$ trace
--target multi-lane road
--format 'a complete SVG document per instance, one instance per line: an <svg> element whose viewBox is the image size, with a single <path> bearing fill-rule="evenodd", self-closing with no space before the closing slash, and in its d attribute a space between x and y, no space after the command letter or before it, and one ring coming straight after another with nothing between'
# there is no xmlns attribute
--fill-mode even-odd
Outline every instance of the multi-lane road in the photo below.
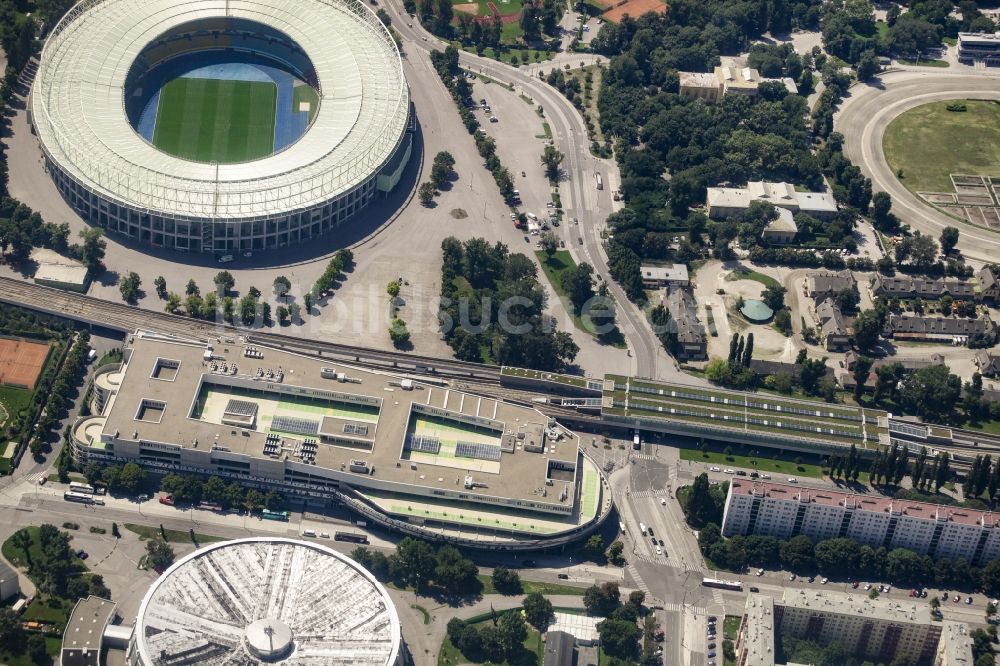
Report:
<svg viewBox="0 0 1000 666"><path fill-rule="evenodd" d="M560 188L561 199L569 221L560 229L568 246L579 260L588 261L604 279L617 303L617 319L633 353L631 373L651 377L665 377L680 371L666 354L652 330L644 314L628 300L620 286L611 279L602 247L600 232L606 218L612 211L611 191L609 173L617 169L615 162L591 156L586 126L581 116L563 95L526 71L463 51L460 55L460 63L464 67L504 83L508 83L543 107L547 121L552 128L554 145L564 154L563 168L564 176ZM417 49L424 53L447 46L403 11L400 1L383 4L389 13L404 45L403 49L411 58ZM556 66L566 64L593 63L596 57L588 55L575 56L563 55ZM606 189L596 190L595 172L603 173ZM443 98L441 104L451 104L450 100ZM432 111L418 108L418 113Z"/></svg>
<svg viewBox="0 0 1000 666"><path fill-rule="evenodd" d="M884 74L871 84L859 84L852 87L835 119L835 129L845 136L844 153L873 180L873 189L888 192L893 198L893 213L914 229L937 237L944 226L959 226L961 233L958 247L966 257L985 262L995 262L1000 254L1000 234L982 228L960 223L922 201L899 181L885 158L882 147L883 134L892 120L906 110L931 102L957 98L1000 99L1000 72L987 69L977 69L956 64L946 69L914 67Z"/></svg>

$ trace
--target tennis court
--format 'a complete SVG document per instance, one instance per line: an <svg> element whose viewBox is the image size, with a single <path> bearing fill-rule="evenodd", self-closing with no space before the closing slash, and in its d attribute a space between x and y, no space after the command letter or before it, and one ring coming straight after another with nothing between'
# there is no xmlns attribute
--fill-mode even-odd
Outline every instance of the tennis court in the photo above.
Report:
<svg viewBox="0 0 1000 666"><path fill-rule="evenodd" d="M0 385L18 387L33 390L44 367L49 351L49 344L6 338L0 338Z"/></svg>

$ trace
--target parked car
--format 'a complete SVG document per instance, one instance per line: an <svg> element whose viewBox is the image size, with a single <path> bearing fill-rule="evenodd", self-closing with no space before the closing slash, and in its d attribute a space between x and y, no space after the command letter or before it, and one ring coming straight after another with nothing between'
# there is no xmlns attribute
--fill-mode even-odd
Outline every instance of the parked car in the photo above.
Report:
<svg viewBox="0 0 1000 666"><path fill-rule="evenodd" d="M569 575L564 573L559 573L557 576L558 579L563 580L567 580L569 579Z"/></svg>
<svg viewBox="0 0 1000 666"><path fill-rule="evenodd" d="M787 480L788 483L792 483L794 484L798 483L798 481L796 477L789 477Z"/></svg>
<svg viewBox="0 0 1000 666"><path fill-rule="evenodd" d="M853 589L857 589L859 586L859 582L857 581L853 581L852 583L852 587Z"/></svg>
<svg viewBox="0 0 1000 666"><path fill-rule="evenodd" d="M722 471L727 474L734 474L735 472L733 469L727 468Z"/></svg>
<svg viewBox="0 0 1000 666"><path fill-rule="evenodd" d="M759 568L756 573L756 574L758 577L763 575L764 574L764 570L761 568Z"/></svg>
<svg viewBox="0 0 1000 666"><path fill-rule="evenodd" d="M86 551L81 549L76 552L77 557L82 560L84 560L88 559L89 555Z"/></svg>
<svg viewBox="0 0 1000 666"><path fill-rule="evenodd" d="M967 596L965 602L967 605L971 605L973 603L973 599L972 596Z"/></svg>
<svg viewBox="0 0 1000 666"><path fill-rule="evenodd" d="M711 466L709 469L709 471L716 472L720 472L721 470L722 469L716 466Z"/></svg>
<svg viewBox="0 0 1000 666"><path fill-rule="evenodd" d="M793 581L796 580L796 574L792 573L789 576L789 581Z"/></svg>
<svg viewBox="0 0 1000 666"><path fill-rule="evenodd" d="M759 588L755 586L748 587L750 592L755 593L759 592Z"/></svg>
<svg viewBox="0 0 1000 666"><path fill-rule="evenodd" d="M765 480L770 480L771 478L770 474L762 473L760 475L760 479L761 478Z"/></svg>
<svg viewBox="0 0 1000 666"><path fill-rule="evenodd" d="M738 470L734 473L739 476L747 476L747 472L743 470Z"/></svg>
<svg viewBox="0 0 1000 666"><path fill-rule="evenodd" d="M829 581L830 580L826 577L825 577L821 579L821 584L827 584Z"/></svg>

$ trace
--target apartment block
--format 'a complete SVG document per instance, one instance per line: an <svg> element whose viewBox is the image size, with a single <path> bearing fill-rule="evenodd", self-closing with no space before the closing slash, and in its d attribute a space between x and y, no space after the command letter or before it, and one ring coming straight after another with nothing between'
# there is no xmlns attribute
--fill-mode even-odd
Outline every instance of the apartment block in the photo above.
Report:
<svg viewBox="0 0 1000 666"><path fill-rule="evenodd" d="M873 547L904 548L936 558L962 558L975 565L1000 556L1000 514L891 498L871 497L830 490L807 489L789 485L734 479L730 486L723 518L722 532L724 536L760 534L786 539L803 534L816 541L836 537L848 537Z"/></svg>

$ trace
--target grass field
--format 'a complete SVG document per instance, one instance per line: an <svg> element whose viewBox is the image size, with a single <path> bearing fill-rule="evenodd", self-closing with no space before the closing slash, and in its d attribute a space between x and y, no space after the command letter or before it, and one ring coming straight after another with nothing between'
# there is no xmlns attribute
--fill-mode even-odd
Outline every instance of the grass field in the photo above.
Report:
<svg viewBox="0 0 1000 666"><path fill-rule="evenodd" d="M30 407L32 398L32 392L28 390L14 387L0 387L0 420L0 427L4 426L9 418L15 416L23 409Z"/></svg>
<svg viewBox="0 0 1000 666"><path fill-rule="evenodd" d="M522 590L517 594L512 596L522 596L536 592L545 595L574 595L583 596L587 588L548 582L527 581L522 579ZM492 576L483 574L477 576L483 586L482 594L497 594L499 593L493 585Z"/></svg>
<svg viewBox="0 0 1000 666"><path fill-rule="evenodd" d="M138 535L141 540L154 539L162 536L160 530L156 527L125 523L124 527L128 530ZM170 529L165 529L166 541L173 543L191 543L190 532ZM195 538L199 544L204 544L226 540L225 538L197 533L195 533Z"/></svg>
<svg viewBox="0 0 1000 666"><path fill-rule="evenodd" d="M732 281L749 280L758 282L766 287L776 286L780 284L776 279L758 272L740 268L728 273L725 277L725 281Z"/></svg>
<svg viewBox="0 0 1000 666"><path fill-rule="evenodd" d="M949 112L946 107L953 102L943 101L920 106L902 114L889 125L883 139L883 149L887 160L894 172L903 171L902 183L912 191L953 192L949 174L993 175L1000 170L1000 104L990 101L966 100L966 112Z"/></svg>
<svg viewBox="0 0 1000 666"><path fill-rule="evenodd" d="M273 150L276 108L276 86L270 82L254 82L180 77L169 82L161 89L153 141L154 145L167 153L186 159L201 162L236 163L262 158L270 154Z"/></svg>
<svg viewBox="0 0 1000 666"><path fill-rule="evenodd" d="M950 63L944 60L930 59L913 60L909 59L899 59L898 62L905 65L939 68L945 68L950 67Z"/></svg>

